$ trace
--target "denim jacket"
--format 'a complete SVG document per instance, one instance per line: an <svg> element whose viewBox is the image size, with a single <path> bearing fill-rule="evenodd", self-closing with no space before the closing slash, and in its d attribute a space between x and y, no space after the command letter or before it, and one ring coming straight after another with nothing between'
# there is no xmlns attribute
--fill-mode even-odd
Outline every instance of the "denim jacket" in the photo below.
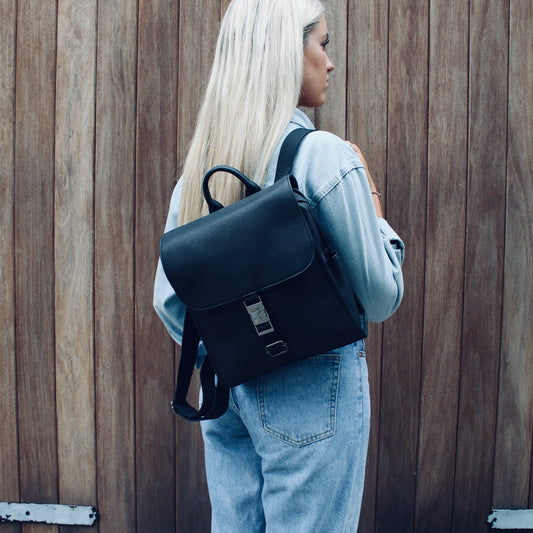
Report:
<svg viewBox="0 0 533 533"><path fill-rule="evenodd" d="M403 295L403 278L401 268L404 256L404 243L384 219L377 217L364 166L352 148L337 136L323 131L317 131L307 136L303 141L294 161L292 174L296 177L300 189L307 197L315 215L332 248L337 251L345 267L355 293L365 310L369 321L380 322L392 315L398 307ZM159 260L156 274L154 292L154 307L173 339L180 345L182 340L185 306L176 295L166 277ZM278 157L282 142L291 131L299 127L314 128L311 122L303 112L297 109L280 140L268 168L265 186L273 185ZM181 179L173 190L165 231L176 228L181 196Z"/></svg>

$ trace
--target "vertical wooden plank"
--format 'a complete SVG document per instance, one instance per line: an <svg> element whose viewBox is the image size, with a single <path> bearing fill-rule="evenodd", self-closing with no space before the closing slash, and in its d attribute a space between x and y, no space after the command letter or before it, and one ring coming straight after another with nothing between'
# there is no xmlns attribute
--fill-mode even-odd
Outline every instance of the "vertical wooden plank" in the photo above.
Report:
<svg viewBox="0 0 533 533"><path fill-rule="evenodd" d="M406 243L407 257L403 270L406 289L403 302L397 313L384 324L383 361L382 371L378 484L376 531L411 531L414 524L414 508L419 420L420 363L422 347L422 333L424 280L420 273L424 271L425 243L423 230L426 220L426 211L428 59L428 3L411 0L398 0L389 4L389 64L387 198L387 218Z"/></svg>
<svg viewBox="0 0 533 533"><path fill-rule="evenodd" d="M463 306L464 249L465 241L468 74L468 3L461 0L433 0L430 10L429 89L428 173L428 213L426 231L426 248L424 325L419 442L415 531L450 532L452 523L455 458L461 341L461 329Z"/></svg>
<svg viewBox="0 0 533 533"><path fill-rule="evenodd" d="M388 0L349 0L348 26L347 119L348 137L359 145L366 159L376 184L381 191L385 192L385 180L387 169L387 105L388 89L387 85L388 47ZM386 199L383 193L382 202Z"/></svg>
<svg viewBox="0 0 533 533"><path fill-rule="evenodd" d="M509 2L470 1L469 140L466 253L463 333L455 492L454 531L485 531L485 522L491 508L491 499L502 308L502 287L505 211L505 200L507 96Z"/></svg>
<svg viewBox="0 0 533 533"><path fill-rule="evenodd" d="M327 51L335 66L334 70L330 76L330 87L327 92L326 103L315 111L315 128L332 132L342 138L346 139L346 111L347 105L346 101L347 53L347 0L330 0L325 5L325 13L330 41Z"/></svg>
<svg viewBox="0 0 533 533"><path fill-rule="evenodd" d="M533 495L530 491L532 461L533 417L533 307L533 282L531 266L533 262L533 216L531 210L533 203L533 68L533 3L513 0L510 5L510 52L507 175L507 213L505 249L504 296L502 340L493 496L492 506L496 508L527 508Z"/></svg>
<svg viewBox="0 0 533 533"><path fill-rule="evenodd" d="M56 3L18 0L17 33L15 173L15 239L17 382L17 396L19 420L20 494L22 501L49 503L58 501L54 336L54 265L53 242L54 138L54 109L56 42ZM39 526L25 524L21 529L26 533L37 531ZM58 530L52 526L47 530Z"/></svg>
<svg viewBox="0 0 533 533"><path fill-rule="evenodd" d="M94 218L93 210L94 190L93 172L94 162L95 68L96 58L96 0L58 0L57 47L55 179L55 215L54 236L55 252L56 384L60 502L68 504L96 505L95 401L94 396L94 315L93 310L94 248L93 244Z"/></svg>
<svg viewBox="0 0 533 533"><path fill-rule="evenodd" d="M139 5L138 71L137 114L135 260L135 365L137 508L137 531L175 532L175 499L174 416L168 406L173 393L174 359L173 343L153 310L153 282L158 256L158 242L163 230L169 199L176 177L178 6L174 0L141 0Z"/></svg>
<svg viewBox="0 0 533 533"><path fill-rule="evenodd" d="M178 166L182 167L201 103L205 92L212 64L219 25L221 4L210 0L185 0L180 3L179 37L178 106ZM210 505L207 492L203 454L203 445L200 428L178 417L176 425L177 444L176 442L177 496L176 510L177 516L177 531L185 533L191 531L208 532L210 528Z"/></svg>
<svg viewBox="0 0 533 533"><path fill-rule="evenodd" d="M123 533L136 532L135 498L134 387L134 257L135 139L135 114L137 15L137 0L129 0L121 2L98 2L98 32L95 185L95 343L98 503L101 531Z"/></svg>
<svg viewBox="0 0 533 533"><path fill-rule="evenodd" d="M15 86L16 25L17 16L15 1L0 3L0 72L2 72L2 82L0 86L0 190L0 254L0 278L3 282L0 297L0 412L2 416L2 430L0 434L0 463L2 470L0 477L0 501L17 501L19 496L18 441L16 391L15 328L14 220L14 196ZM21 528L15 525L6 525L6 533L14 533Z"/></svg>
<svg viewBox="0 0 533 533"><path fill-rule="evenodd" d="M179 20L179 40L178 101L178 163L182 166L187 152L188 144L191 140L198 113L203 99L212 65L218 32L220 24L220 3L207 0L185 0L180 3ZM201 46L198 44L201 37Z"/></svg>
<svg viewBox="0 0 533 533"><path fill-rule="evenodd" d="M529 497L529 501L528 508L533 508L533 445L532 447L531 461L530 478Z"/></svg>
<svg viewBox="0 0 533 533"><path fill-rule="evenodd" d="M379 190L385 193L385 183L387 162L387 86L388 0L350 0L348 13L347 58L347 138L359 145L364 154L375 182ZM375 523L379 427L381 368L382 325L370 324L366 346L371 396L371 423L369 448L366 468L365 485L359 531L364 532L374 531Z"/></svg>
<svg viewBox="0 0 533 533"><path fill-rule="evenodd" d="M224 16L230 3L231 3L231 0L220 0L220 5L221 5L220 9L221 17L221 21Z"/></svg>

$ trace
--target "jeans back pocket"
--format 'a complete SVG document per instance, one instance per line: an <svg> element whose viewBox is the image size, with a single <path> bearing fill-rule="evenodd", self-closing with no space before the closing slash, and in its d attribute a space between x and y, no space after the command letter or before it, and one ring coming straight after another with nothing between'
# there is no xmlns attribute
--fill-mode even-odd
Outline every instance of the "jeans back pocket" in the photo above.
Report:
<svg viewBox="0 0 533 533"><path fill-rule="evenodd" d="M313 356L262 376L258 381L258 395L262 429L271 435L293 446L302 447L335 435L336 423L337 399L341 360L341 355L329 354Z"/></svg>

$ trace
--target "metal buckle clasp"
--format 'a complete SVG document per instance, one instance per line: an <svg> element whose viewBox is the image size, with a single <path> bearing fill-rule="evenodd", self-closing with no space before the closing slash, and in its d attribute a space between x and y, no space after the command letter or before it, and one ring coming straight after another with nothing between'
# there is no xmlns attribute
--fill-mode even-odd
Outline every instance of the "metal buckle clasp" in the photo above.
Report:
<svg viewBox="0 0 533 533"><path fill-rule="evenodd" d="M265 335L275 331L268 314L261 299L258 295L253 295L255 296L246 299L243 303L250 317L256 331L259 336Z"/></svg>

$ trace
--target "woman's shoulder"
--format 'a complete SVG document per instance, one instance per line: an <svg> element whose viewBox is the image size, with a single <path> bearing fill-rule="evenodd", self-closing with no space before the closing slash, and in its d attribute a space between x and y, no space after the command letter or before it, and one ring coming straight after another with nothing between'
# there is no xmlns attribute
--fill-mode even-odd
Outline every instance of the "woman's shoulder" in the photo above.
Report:
<svg viewBox="0 0 533 533"><path fill-rule="evenodd" d="M304 165L308 168L318 168L326 171L344 174L358 168L364 168L363 164L355 152L347 142L336 135L327 131L321 130L316 130L306 136L301 145L295 161L295 165Z"/></svg>
<svg viewBox="0 0 533 533"><path fill-rule="evenodd" d="M312 149L317 150L321 152L331 150L337 150L348 157L350 153L350 148L345 141L333 133L323 130L315 130L307 136L305 141L309 144Z"/></svg>
<svg viewBox="0 0 533 533"><path fill-rule="evenodd" d="M310 200L313 206L317 203L350 175L354 179L360 179L358 169L364 170L364 166L352 148L341 138L329 132L321 130L316 130L304 138L293 165L293 172L298 181L300 188Z"/></svg>

